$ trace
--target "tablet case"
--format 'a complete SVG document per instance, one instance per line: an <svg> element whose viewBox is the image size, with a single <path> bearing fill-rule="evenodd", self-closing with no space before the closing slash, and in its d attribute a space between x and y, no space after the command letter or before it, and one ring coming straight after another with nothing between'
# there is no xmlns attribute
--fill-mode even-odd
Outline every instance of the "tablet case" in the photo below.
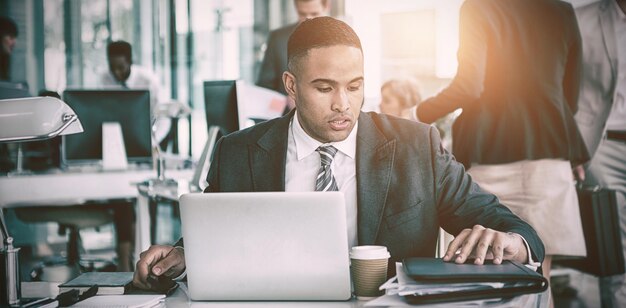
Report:
<svg viewBox="0 0 626 308"><path fill-rule="evenodd" d="M471 283L500 282L505 284L500 288L490 288L444 292L445 293L410 295L405 297L410 304L422 304L500 298L506 298L526 294L543 292L547 289L548 283L546 279L536 272L517 262L505 260L499 265L488 263L481 265L467 264L458 264L451 262L446 262L439 258L408 258L403 260L403 267L407 275L419 283L435 283L439 284L452 283Z"/></svg>

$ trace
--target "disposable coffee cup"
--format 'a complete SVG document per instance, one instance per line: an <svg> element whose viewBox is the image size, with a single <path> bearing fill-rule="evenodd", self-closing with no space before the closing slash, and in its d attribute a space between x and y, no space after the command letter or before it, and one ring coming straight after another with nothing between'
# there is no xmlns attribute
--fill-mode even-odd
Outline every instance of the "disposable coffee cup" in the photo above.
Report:
<svg viewBox="0 0 626 308"><path fill-rule="evenodd" d="M379 288L387 279L388 260L390 256L389 252L385 246L356 246L351 249L350 254L351 264L350 268L354 294L359 300L368 300L382 295L384 293Z"/></svg>

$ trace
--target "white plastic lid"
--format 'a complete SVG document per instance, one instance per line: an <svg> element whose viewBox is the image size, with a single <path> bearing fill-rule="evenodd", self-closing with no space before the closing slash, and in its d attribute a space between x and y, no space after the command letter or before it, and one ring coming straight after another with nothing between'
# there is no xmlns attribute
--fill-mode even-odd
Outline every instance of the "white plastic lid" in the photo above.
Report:
<svg viewBox="0 0 626 308"><path fill-rule="evenodd" d="M355 259L365 260L380 259L385 259L390 257L390 254L385 246L366 245L362 246L356 246L351 248L350 254L350 258Z"/></svg>

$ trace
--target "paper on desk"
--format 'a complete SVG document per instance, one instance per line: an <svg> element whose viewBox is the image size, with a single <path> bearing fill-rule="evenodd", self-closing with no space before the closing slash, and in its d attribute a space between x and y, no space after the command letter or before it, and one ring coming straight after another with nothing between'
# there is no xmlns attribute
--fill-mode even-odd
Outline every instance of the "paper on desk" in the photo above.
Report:
<svg viewBox="0 0 626 308"><path fill-rule="evenodd" d="M247 124L252 118L269 120L281 116L287 103L287 97L278 92L253 85L248 84L241 80L237 80L236 85L237 105L238 111L240 130L252 125Z"/></svg>
<svg viewBox="0 0 626 308"><path fill-rule="evenodd" d="M381 285L380 290L384 289L386 294L366 303L365 306L371 307L378 306L411 306L402 296L414 294L421 295L443 293L454 291L493 288L500 288L504 286L504 283L459 283L427 284L419 283L412 279L404 272L402 263L396 261L396 271L397 275ZM490 302L497 302L502 301L499 299L489 299L485 300L481 300L450 303L434 304L433 307L441 306L442 307L448 307L452 305L456 307L469 307L480 306Z"/></svg>
<svg viewBox="0 0 626 308"><path fill-rule="evenodd" d="M21 294L23 298L37 298L50 297L55 298L59 293L58 285L61 283L53 282L21 282Z"/></svg>
<svg viewBox="0 0 626 308"><path fill-rule="evenodd" d="M419 295L443 293L454 291L483 289L502 288L506 284L499 282L482 282L478 283L474 282L468 283L444 283L440 284L434 283L421 283L417 282L408 276L403 269L402 263L398 262L396 264L397 282L397 286L390 288L383 285L380 289L385 289L397 293L402 296L413 294Z"/></svg>
<svg viewBox="0 0 626 308"><path fill-rule="evenodd" d="M547 306L547 300L548 296L538 297L533 294L527 294L509 299L501 299L479 300L471 301L455 302L432 304L428 304L428 308L440 307L453 308L460 307L543 307ZM397 294L386 294L364 304L365 307L417 307L406 302L405 298Z"/></svg>
<svg viewBox="0 0 626 308"><path fill-rule="evenodd" d="M387 294L367 302L364 306L367 307L416 307L408 303L403 297L398 294L393 294L391 295ZM481 300L475 300L477 301L453 302L449 303L431 304L428 305L429 308L438 307L482 307L491 301ZM497 302L501 300L491 300L494 302ZM513 305L509 307L517 307Z"/></svg>
<svg viewBox="0 0 626 308"><path fill-rule="evenodd" d="M101 295L90 297L69 307L92 308L148 308L161 307L165 300L165 295Z"/></svg>

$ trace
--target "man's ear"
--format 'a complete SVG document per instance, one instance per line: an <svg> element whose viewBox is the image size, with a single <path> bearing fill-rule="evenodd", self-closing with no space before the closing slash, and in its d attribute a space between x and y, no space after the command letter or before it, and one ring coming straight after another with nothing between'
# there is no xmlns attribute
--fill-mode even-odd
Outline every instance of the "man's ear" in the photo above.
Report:
<svg viewBox="0 0 626 308"><path fill-rule="evenodd" d="M283 81L285 89L289 97L295 102L296 100L296 83L295 76L291 73L287 71L285 71L282 76Z"/></svg>

